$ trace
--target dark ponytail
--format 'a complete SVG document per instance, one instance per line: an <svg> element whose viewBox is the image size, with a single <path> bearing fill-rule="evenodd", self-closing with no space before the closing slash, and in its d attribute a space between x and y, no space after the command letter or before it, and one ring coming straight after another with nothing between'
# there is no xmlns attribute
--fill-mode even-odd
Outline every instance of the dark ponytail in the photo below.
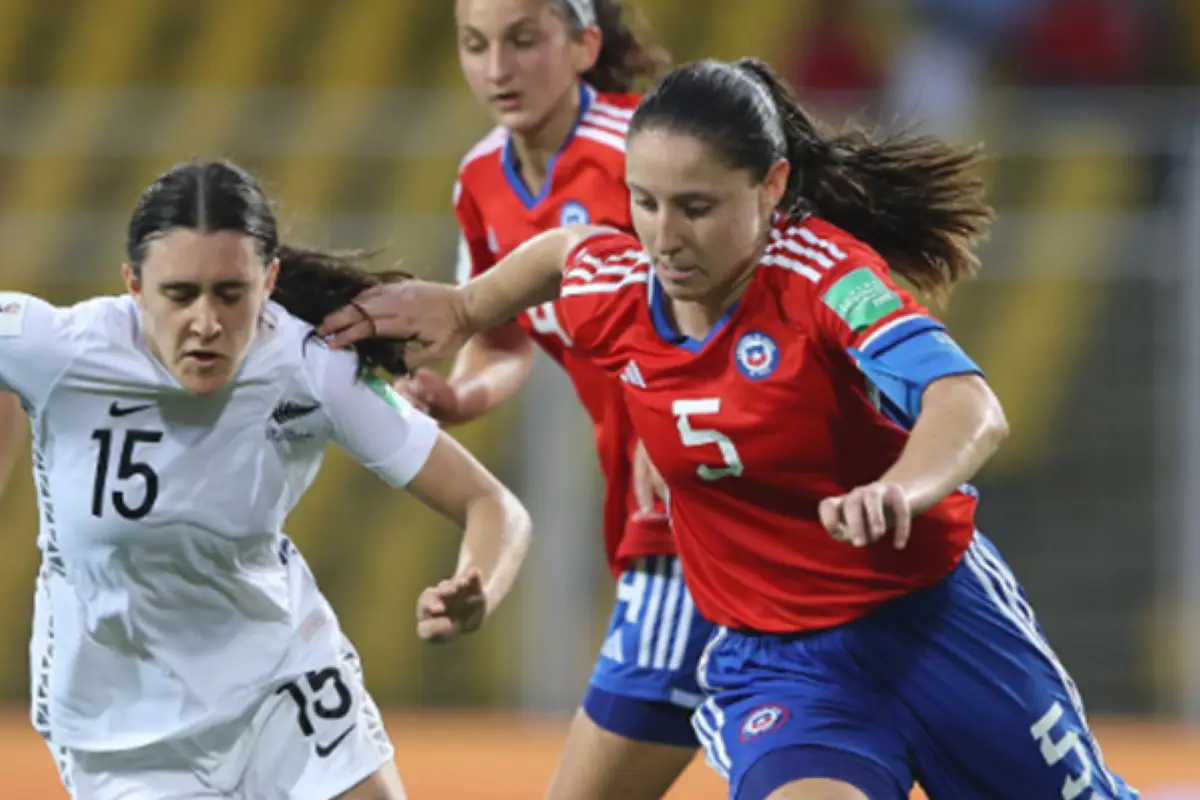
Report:
<svg viewBox="0 0 1200 800"><path fill-rule="evenodd" d="M577 3L591 3L595 14L594 24L600 29L603 39L601 51L594 66L581 76L583 80L600 92L623 93L634 91L639 79L653 79L670 64L670 57L663 48L644 42L637 32L648 28L641 13L627 6L619 0L555 0L556 5L574 30L580 30L585 24L575 7Z"/></svg>
<svg viewBox="0 0 1200 800"><path fill-rule="evenodd" d="M178 227L203 232L232 231L251 237L264 263L278 257L280 265L273 299L293 315L315 326L328 314L346 305L363 290L379 283L405 280L411 276L397 271L369 272L364 266L366 254L357 252L329 253L281 245L276 218L256 178L238 166L224 160L199 160L181 163L161 175L144 190L131 217L127 232L126 253L131 269L140 276L149 243ZM402 342L369 338L353 345L362 371L380 368L400 376L406 373Z"/></svg>
<svg viewBox="0 0 1200 800"><path fill-rule="evenodd" d="M976 171L982 159L979 148L959 148L930 136L891 135L878 137L861 128L849 127L835 134L827 131L803 109L790 87L768 65L753 59L742 59L732 64L708 60L673 70L645 99L631 122L630 133L657 124L704 139L732 168L749 169L757 180L763 180L774 161L785 157L792 167L780 211L797 215L813 214L841 228L876 250L896 273L937 300L945 299L956 282L977 272L980 264L973 248L985 237L995 212L984 198L984 186Z"/></svg>

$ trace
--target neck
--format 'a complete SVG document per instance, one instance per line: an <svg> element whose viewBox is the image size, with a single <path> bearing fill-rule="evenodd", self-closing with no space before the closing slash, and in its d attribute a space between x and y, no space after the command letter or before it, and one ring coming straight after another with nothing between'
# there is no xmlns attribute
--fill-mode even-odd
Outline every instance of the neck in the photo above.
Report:
<svg viewBox="0 0 1200 800"><path fill-rule="evenodd" d="M753 275L755 270L751 268L744 271L729 291L720 293L719 297L696 300L670 300L668 306L678 331L682 334L694 339L702 340L708 336L719 321L740 298Z"/></svg>
<svg viewBox="0 0 1200 800"><path fill-rule="evenodd" d="M738 270L732 283L713 291L710 296L697 300L669 300L668 307L678 331L682 334L694 339L705 339L719 321L736 303L744 293L755 273L766 246L765 242L744 265Z"/></svg>
<svg viewBox="0 0 1200 800"><path fill-rule="evenodd" d="M536 128L511 134L514 150L519 166L519 170L529 189L535 193L539 190L546 178L551 159L562 147L571 133L580 110L580 91L575 87Z"/></svg>

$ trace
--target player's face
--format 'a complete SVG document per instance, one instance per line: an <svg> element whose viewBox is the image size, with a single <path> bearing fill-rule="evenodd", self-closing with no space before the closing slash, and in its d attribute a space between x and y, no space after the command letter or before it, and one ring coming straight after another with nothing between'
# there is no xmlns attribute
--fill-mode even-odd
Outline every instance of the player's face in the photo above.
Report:
<svg viewBox="0 0 1200 800"><path fill-rule="evenodd" d="M552 0L457 0L458 48L462 70L474 95L492 114L497 123L515 133L536 133L560 103L568 101L577 84L578 76L590 66L596 55L588 40L573 38L565 20L556 10Z"/></svg>
<svg viewBox="0 0 1200 800"><path fill-rule="evenodd" d="M256 334L259 319L274 283L278 263L265 266L252 238L237 232L200 233L189 229L175 229L149 243L139 279L127 264L123 270L126 286L144 312L143 321L147 344L185 389L199 395L223 388L238 371Z"/></svg>
<svg viewBox="0 0 1200 800"><path fill-rule="evenodd" d="M756 182L748 170L727 168L716 152L698 138L660 128L638 130L627 142L626 177L631 193L632 220L641 243L651 257L656 275L670 298L722 306L760 256L768 238L771 215L786 183L786 163L776 165L763 183Z"/></svg>

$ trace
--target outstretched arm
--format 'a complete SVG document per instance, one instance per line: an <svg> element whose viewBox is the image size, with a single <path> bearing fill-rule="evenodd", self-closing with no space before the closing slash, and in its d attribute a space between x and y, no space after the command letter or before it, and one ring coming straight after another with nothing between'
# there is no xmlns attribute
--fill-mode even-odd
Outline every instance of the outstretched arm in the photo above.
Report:
<svg viewBox="0 0 1200 800"><path fill-rule="evenodd" d="M527 551L531 537L531 520L520 501L450 436L441 433L427 461L407 487L422 502L463 526L464 534L455 575L425 590L418 603L418 633L423 639L440 640L477 629L510 590Z"/></svg>
<svg viewBox="0 0 1200 800"><path fill-rule="evenodd" d="M585 238L608 230L592 226L572 225L547 231L526 241L488 271L459 287L418 281L380 285L366 291L352 304L330 315L319 330L333 348L344 348L359 340L375 337L411 340L406 355L411 368L432 363L459 349L470 336L513 320L524 309L557 298L567 255Z"/></svg>
<svg viewBox="0 0 1200 800"><path fill-rule="evenodd" d="M462 526L464 535L457 573L423 592L418 608L418 630L424 638L445 638L476 629L507 593L528 547L531 525L528 513L517 499L465 449L375 374L359 375L355 356L314 345L305 352L306 365L327 426L326 435L360 463L394 487L403 487L428 506Z"/></svg>
<svg viewBox="0 0 1200 800"><path fill-rule="evenodd" d="M823 500L819 507L822 522L834 537L860 547L871 544L893 529L895 547L904 548L910 534L912 517L929 509L974 476L997 450L1009 431L999 402L982 377L975 375L955 375L937 380L924 391L922 408L899 459L874 483L856 488L847 494Z"/></svg>
<svg viewBox="0 0 1200 800"><path fill-rule="evenodd" d="M528 336L514 322L474 335L457 354L454 365L448 378L428 369L420 369L396 382L395 387L418 407L446 425L462 424L484 415L515 394L529 374L533 360L533 345Z"/></svg>

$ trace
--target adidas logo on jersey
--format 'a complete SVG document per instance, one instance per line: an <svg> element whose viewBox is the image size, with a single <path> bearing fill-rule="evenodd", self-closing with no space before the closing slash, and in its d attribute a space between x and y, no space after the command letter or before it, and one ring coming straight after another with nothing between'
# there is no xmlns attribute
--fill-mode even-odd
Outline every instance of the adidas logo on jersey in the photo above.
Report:
<svg viewBox="0 0 1200 800"><path fill-rule="evenodd" d="M635 361L631 359L625 366L620 375L620 380L637 388L646 388L646 384L639 367Z"/></svg>

